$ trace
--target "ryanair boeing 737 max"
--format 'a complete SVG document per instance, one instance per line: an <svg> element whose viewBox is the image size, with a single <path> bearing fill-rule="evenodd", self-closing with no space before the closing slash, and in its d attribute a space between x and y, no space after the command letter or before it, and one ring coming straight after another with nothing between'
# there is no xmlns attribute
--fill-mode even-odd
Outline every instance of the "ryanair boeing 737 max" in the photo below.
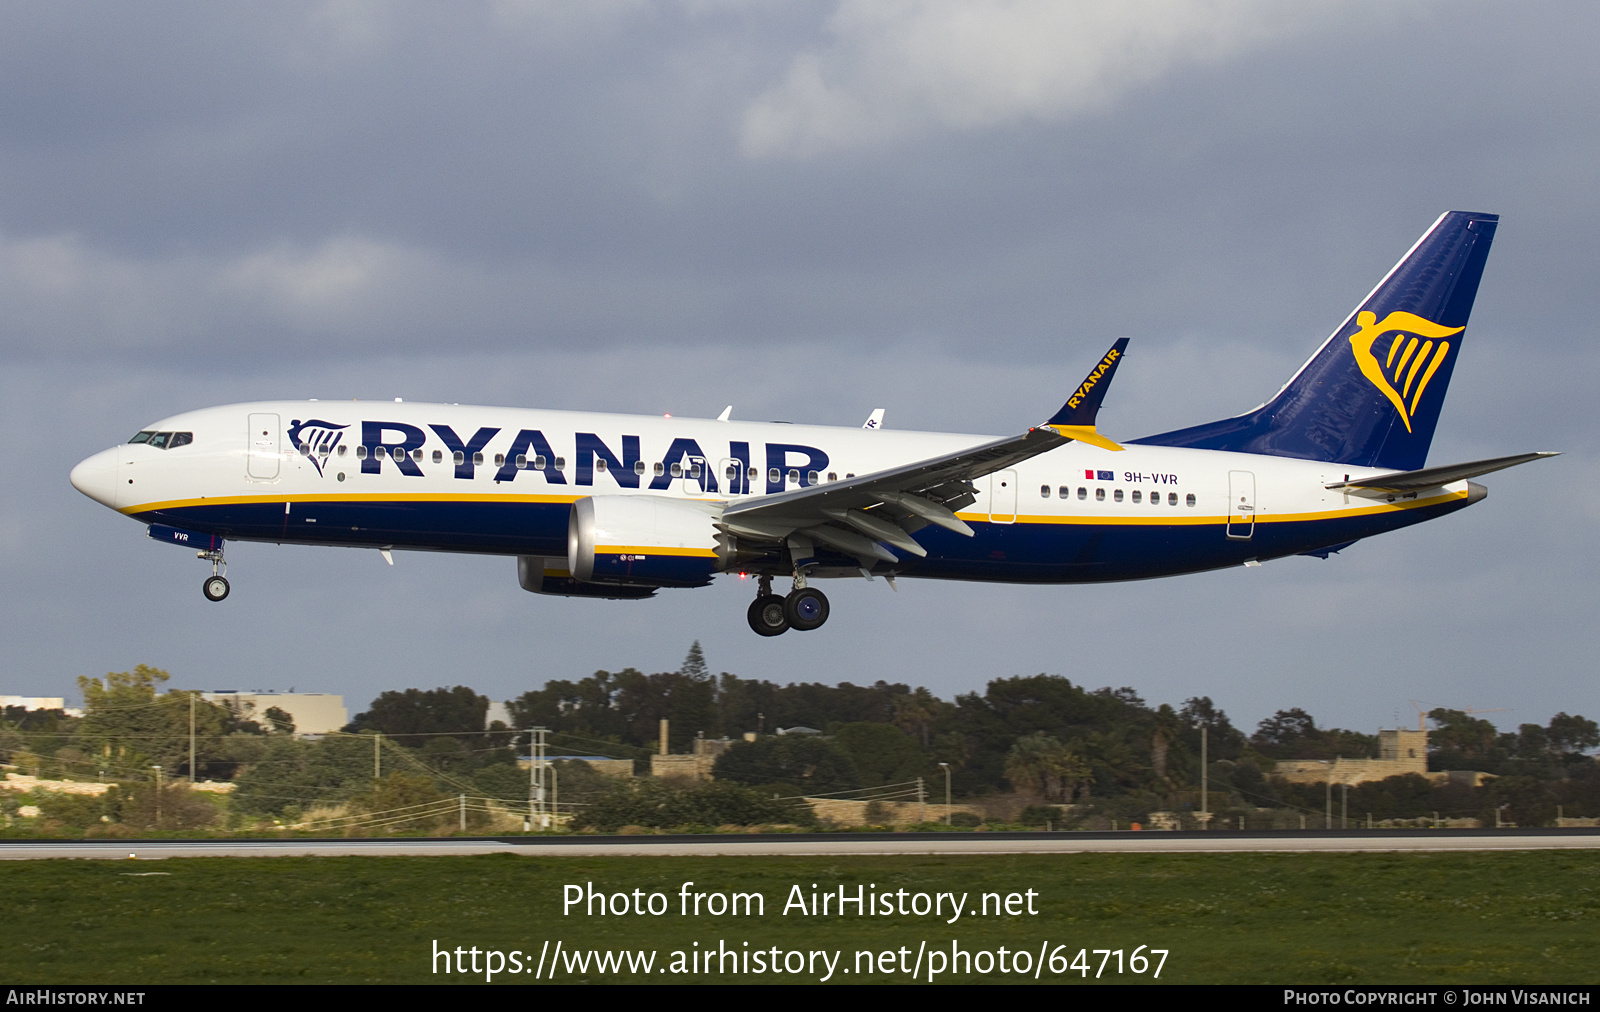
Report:
<svg viewBox="0 0 1600 1012"><path fill-rule="evenodd" d="M1483 498L1487 491L1469 478L1551 454L1535 453L1429 468L1426 458L1498 220L1494 214L1444 213L1272 400L1240 416L1118 444L1097 431L1095 417L1128 341L1119 339L1049 421L1006 438L883 430L880 411L862 429L706 420L396 402L265 402L204 409L164 419L72 469L76 489L147 526L150 537L197 550L213 566L203 591L214 602L228 596L222 549L229 540L413 550L516 555L521 586L536 593L618 599L650 597L659 589L704 586L720 573L753 574L760 583L748 622L762 636L818 628L828 618L828 602L813 580L879 575L1046 584L1141 579L1234 566L1299 554L1327 557L1355 541L1451 513ZM793 579L791 593L774 594L773 578Z"/></svg>

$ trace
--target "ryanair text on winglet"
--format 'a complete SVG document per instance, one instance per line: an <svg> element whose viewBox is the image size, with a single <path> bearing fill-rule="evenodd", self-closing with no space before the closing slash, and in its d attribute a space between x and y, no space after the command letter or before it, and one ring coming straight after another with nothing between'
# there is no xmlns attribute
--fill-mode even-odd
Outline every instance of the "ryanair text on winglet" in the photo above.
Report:
<svg viewBox="0 0 1600 1012"><path fill-rule="evenodd" d="M1068 407L1076 409L1084 397L1096 386L1098 382L1119 358L1121 353L1118 349L1112 348L1102 359L1083 382L1066 402Z"/></svg>

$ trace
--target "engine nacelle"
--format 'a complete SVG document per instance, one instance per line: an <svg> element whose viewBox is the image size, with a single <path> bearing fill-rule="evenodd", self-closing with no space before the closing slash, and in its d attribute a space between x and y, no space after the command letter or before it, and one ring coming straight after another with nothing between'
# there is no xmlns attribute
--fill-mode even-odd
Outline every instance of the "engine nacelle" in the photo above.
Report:
<svg viewBox="0 0 1600 1012"><path fill-rule="evenodd" d="M715 510L704 504L649 495L610 495L582 498L573 504L569 522L568 567L573 578L588 583L688 587L706 585L724 566L727 539L714 528Z"/></svg>
<svg viewBox="0 0 1600 1012"><path fill-rule="evenodd" d="M573 597L593 597L609 599L641 599L653 596L657 588L653 586L626 586L585 583L572 578L565 559L551 559L535 556L518 556L518 579L522 588L533 593Z"/></svg>

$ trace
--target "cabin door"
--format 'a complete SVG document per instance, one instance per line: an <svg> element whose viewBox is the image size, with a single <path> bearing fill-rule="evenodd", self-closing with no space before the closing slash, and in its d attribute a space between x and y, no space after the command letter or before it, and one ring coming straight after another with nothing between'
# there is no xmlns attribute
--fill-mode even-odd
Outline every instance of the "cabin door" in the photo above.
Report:
<svg viewBox="0 0 1600 1012"><path fill-rule="evenodd" d="M1253 472L1243 471L1229 471L1229 502L1227 510L1226 536L1230 539L1247 540L1252 537L1256 508L1255 481Z"/></svg>
<svg viewBox="0 0 1600 1012"><path fill-rule="evenodd" d="M991 523L1010 524L1016 522L1017 510L1017 477L1015 469L1005 469L989 474L989 518Z"/></svg>
<svg viewBox="0 0 1600 1012"><path fill-rule="evenodd" d="M274 480L278 478L281 463L280 448L280 419L277 413L250 413L248 417L247 444L248 448L247 477L256 480Z"/></svg>

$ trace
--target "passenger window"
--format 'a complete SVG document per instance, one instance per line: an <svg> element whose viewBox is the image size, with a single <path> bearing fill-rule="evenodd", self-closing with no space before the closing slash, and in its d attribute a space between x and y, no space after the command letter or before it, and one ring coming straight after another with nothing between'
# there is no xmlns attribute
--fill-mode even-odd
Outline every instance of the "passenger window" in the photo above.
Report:
<svg viewBox="0 0 1600 1012"><path fill-rule="evenodd" d="M701 477L702 473L702 464L698 461L692 461L690 469L690 476L697 479Z"/></svg>
<svg viewBox="0 0 1600 1012"><path fill-rule="evenodd" d="M643 461L635 461L633 468L635 474L642 475L645 473L645 465Z"/></svg>
<svg viewBox="0 0 1600 1012"><path fill-rule="evenodd" d="M1079 500L1083 500L1087 499L1088 491L1086 487L1078 487L1077 492L1077 496Z"/></svg>
<svg viewBox="0 0 1600 1012"><path fill-rule="evenodd" d="M465 461L464 451L453 451L452 459L454 464L459 465L463 464Z"/></svg>
<svg viewBox="0 0 1600 1012"><path fill-rule="evenodd" d="M725 470L725 478L731 482L737 477L738 471L738 467L730 465Z"/></svg>
<svg viewBox="0 0 1600 1012"><path fill-rule="evenodd" d="M516 469L525 469L527 466L527 458L525 454L520 454L515 457L514 462Z"/></svg>
<svg viewBox="0 0 1600 1012"><path fill-rule="evenodd" d="M798 484L800 480L800 472L796 469L789 469L787 479L788 483Z"/></svg>
<svg viewBox="0 0 1600 1012"><path fill-rule="evenodd" d="M547 465L547 458L542 455L537 455L534 459L534 468L541 470L545 470Z"/></svg>
<svg viewBox="0 0 1600 1012"><path fill-rule="evenodd" d="M1124 492L1121 488L1114 491L1113 496L1114 501L1119 503L1123 501L1124 497Z"/></svg>
<svg viewBox="0 0 1600 1012"><path fill-rule="evenodd" d="M309 444L303 442L298 445L297 450L301 456L308 457L310 456L311 450Z"/></svg>
<svg viewBox="0 0 1600 1012"><path fill-rule="evenodd" d="M473 464L476 466L481 466L484 462L484 458L481 452L473 453Z"/></svg>
<svg viewBox="0 0 1600 1012"><path fill-rule="evenodd" d="M175 448L192 443L193 436L192 432L174 432L168 444L168 448Z"/></svg>
<svg viewBox="0 0 1600 1012"><path fill-rule="evenodd" d="M1173 492L1168 494L1168 505L1175 506L1178 504L1178 497L1177 493Z"/></svg>
<svg viewBox="0 0 1600 1012"><path fill-rule="evenodd" d="M759 469L753 466L748 468L747 477L749 481L753 482L759 478Z"/></svg>
<svg viewBox="0 0 1600 1012"><path fill-rule="evenodd" d="M432 463L442 463L442 451L435 449L432 453Z"/></svg>
<svg viewBox="0 0 1600 1012"><path fill-rule="evenodd" d="M357 459L366 459L368 453L365 444L356 446L356 452L355 454Z"/></svg>
<svg viewBox="0 0 1600 1012"><path fill-rule="evenodd" d="M1196 494L1190 493L1186 497L1186 505L1191 508L1197 506Z"/></svg>
<svg viewBox="0 0 1600 1012"><path fill-rule="evenodd" d="M495 454L494 462L494 466L499 467L503 466L505 462L505 457L503 453Z"/></svg>
<svg viewBox="0 0 1600 1012"><path fill-rule="evenodd" d="M554 466L555 470L560 471L564 470L566 462L564 457L559 456L555 458L555 464Z"/></svg>
<svg viewBox="0 0 1600 1012"><path fill-rule="evenodd" d="M1050 498L1050 486L1046 485L1041 485L1041 498Z"/></svg>
<svg viewBox="0 0 1600 1012"><path fill-rule="evenodd" d="M846 473L845 477L847 480L855 477L855 473Z"/></svg>
<svg viewBox="0 0 1600 1012"><path fill-rule="evenodd" d="M1142 494L1138 489L1131 492L1131 503L1137 504L1141 502Z"/></svg>
<svg viewBox="0 0 1600 1012"><path fill-rule="evenodd" d="M770 468L768 474L768 483L780 483L782 476L778 468Z"/></svg>
<svg viewBox="0 0 1600 1012"><path fill-rule="evenodd" d="M1060 486L1058 489L1058 494L1059 498L1064 499L1070 498L1071 489L1067 486Z"/></svg>
<svg viewBox="0 0 1600 1012"><path fill-rule="evenodd" d="M827 477L827 481L831 483L838 481L837 472L829 472Z"/></svg>
<svg viewBox="0 0 1600 1012"><path fill-rule="evenodd" d="M807 471L807 484L813 486L819 483L819 473L814 470Z"/></svg>
<svg viewBox="0 0 1600 1012"><path fill-rule="evenodd" d="M346 455L347 447L342 444L338 446L337 455L342 457L342 456Z"/></svg>
<svg viewBox="0 0 1600 1012"><path fill-rule="evenodd" d="M1104 501L1105 497L1105 490L1102 486L1095 489L1095 499L1098 501Z"/></svg>
<svg viewBox="0 0 1600 1012"><path fill-rule="evenodd" d="M413 450L411 453L412 459L419 462L423 459L423 451L419 448Z"/></svg>
<svg viewBox="0 0 1600 1012"><path fill-rule="evenodd" d="M140 444L148 442L155 433L148 431L141 431L129 440L129 444Z"/></svg>
<svg viewBox="0 0 1600 1012"><path fill-rule="evenodd" d="M658 462L653 465L653 471L654 475L659 476L663 475L665 471L664 464Z"/></svg>
<svg viewBox="0 0 1600 1012"><path fill-rule="evenodd" d="M604 473L607 471L608 465L607 461L603 458L597 457L594 461L594 470L599 473Z"/></svg>

